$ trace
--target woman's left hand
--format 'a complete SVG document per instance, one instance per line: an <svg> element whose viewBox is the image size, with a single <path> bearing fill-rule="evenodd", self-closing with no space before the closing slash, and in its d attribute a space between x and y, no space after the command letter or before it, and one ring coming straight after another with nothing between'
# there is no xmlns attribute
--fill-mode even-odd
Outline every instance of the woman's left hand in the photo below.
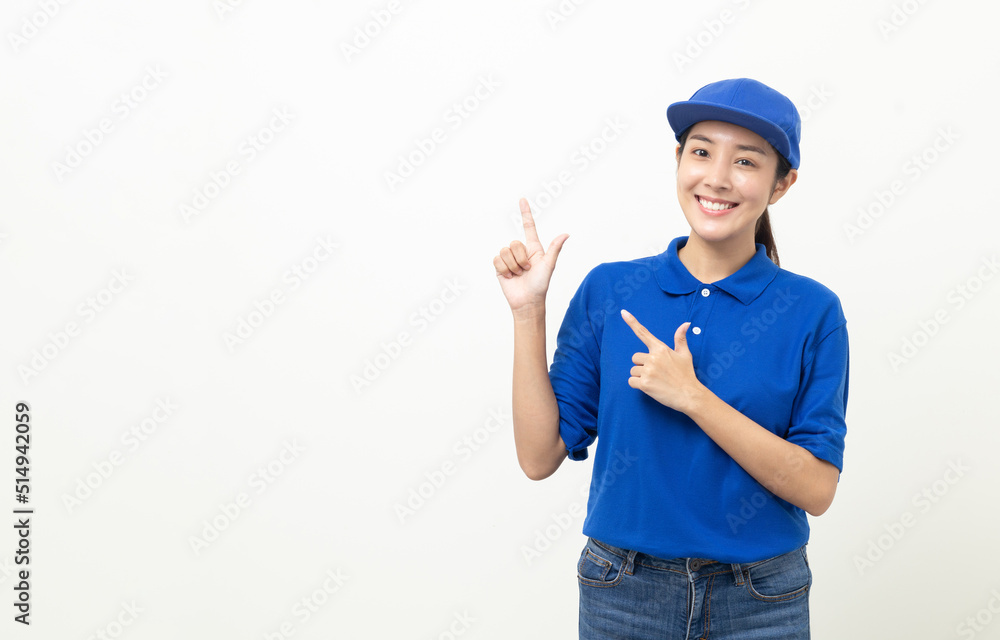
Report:
<svg viewBox="0 0 1000 640"><path fill-rule="evenodd" d="M626 310L622 309L622 316L634 333L649 349L649 353L639 352L635 353L632 358L633 365L628 383L632 387L640 390L667 407L686 413L699 392L705 388L697 378L693 365L693 359L686 340L686 333L691 322L682 323L675 332L674 341L675 347L672 349L657 338Z"/></svg>

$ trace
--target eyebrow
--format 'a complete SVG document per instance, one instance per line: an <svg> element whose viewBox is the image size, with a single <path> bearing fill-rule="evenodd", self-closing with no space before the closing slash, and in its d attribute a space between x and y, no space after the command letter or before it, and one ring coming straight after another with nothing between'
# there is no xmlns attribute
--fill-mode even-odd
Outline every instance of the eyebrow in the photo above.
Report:
<svg viewBox="0 0 1000 640"><path fill-rule="evenodd" d="M745 151L755 152L766 157L768 155L767 151L759 147L752 145L738 145L738 150ZM690 139L695 139L703 141L710 144L715 144L712 140L701 134L695 134L690 136Z"/></svg>

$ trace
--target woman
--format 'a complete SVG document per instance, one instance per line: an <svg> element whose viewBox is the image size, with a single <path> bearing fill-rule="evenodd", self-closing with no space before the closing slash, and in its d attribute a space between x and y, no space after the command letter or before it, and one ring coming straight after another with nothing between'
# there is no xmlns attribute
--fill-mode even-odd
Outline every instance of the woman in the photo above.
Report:
<svg viewBox="0 0 1000 640"><path fill-rule="evenodd" d="M551 370L546 370L545 293L566 233L542 249L526 200L520 203L527 243L514 241L493 259L499 281L514 316L513 421L518 460L527 476L538 481L551 475L566 457L582 461L597 440L584 534L589 536L578 565L581 638L809 638L808 592L812 582L805 547L810 533L806 514L821 515L832 502L842 468L848 383L848 339L839 297L820 283L780 268L767 212L797 180L800 117L789 99L754 79L735 79L711 83L666 111L677 138L677 195L691 233L673 240L662 254L629 261L602 263L590 271L573 297L559 331Z"/></svg>

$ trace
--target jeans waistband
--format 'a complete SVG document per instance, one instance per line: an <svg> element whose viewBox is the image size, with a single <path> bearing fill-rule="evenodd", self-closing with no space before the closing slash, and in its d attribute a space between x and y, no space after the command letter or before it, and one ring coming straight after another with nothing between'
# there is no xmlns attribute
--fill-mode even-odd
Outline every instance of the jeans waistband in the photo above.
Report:
<svg viewBox="0 0 1000 640"><path fill-rule="evenodd" d="M769 558L749 563L728 563L706 558L663 558L636 551L618 547L591 537L590 539L597 545L627 561L630 566L635 563L650 567L678 571L683 573L700 572L713 572L731 570L737 584L742 584L744 571L752 567L773 559Z"/></svg>

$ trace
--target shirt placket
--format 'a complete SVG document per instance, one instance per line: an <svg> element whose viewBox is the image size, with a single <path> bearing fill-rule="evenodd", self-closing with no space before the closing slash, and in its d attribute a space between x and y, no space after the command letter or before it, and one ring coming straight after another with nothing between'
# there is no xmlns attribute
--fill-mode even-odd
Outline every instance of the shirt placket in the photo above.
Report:
<svg viewBox="0 0 1000 640"><path fill-rule="evenodd" d="M711 328L709 322L716 298L720 295L721 291L716 287L710 284L699 284L694 293L688 320L692 324L688 327L687 336L688 346L696 366L700 361L703 353L706 340L710 335Z"/></svg>

